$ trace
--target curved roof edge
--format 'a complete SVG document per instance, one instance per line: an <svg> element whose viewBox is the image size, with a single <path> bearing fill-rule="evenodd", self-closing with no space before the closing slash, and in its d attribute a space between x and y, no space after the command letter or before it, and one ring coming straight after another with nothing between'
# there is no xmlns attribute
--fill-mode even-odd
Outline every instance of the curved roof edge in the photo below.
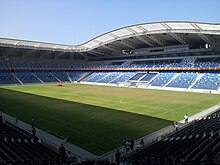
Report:
<svg viewBox="0 0 220 165"><path fill-rule="evenodd" d="M175 21L170 21L168 22L158 22L138 24L124 27L105 33L90 40L80 45L70 45L58 44L42 42L23 40L3 38L0 38L0 45L17 47L31 49L54 50L60 51L75 52L86 52L115 41L124 39L132 37L150 34L169 33L186 33L203 34L216 35L220 35L220 24L210 23L195 22Z"/></svg>

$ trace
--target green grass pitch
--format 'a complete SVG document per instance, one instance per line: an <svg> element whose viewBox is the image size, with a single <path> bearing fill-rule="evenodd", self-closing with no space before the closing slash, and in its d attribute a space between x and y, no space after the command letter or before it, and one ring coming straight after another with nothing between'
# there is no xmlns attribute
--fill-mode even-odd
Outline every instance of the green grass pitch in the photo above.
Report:
<svg viewBox="0 0 220 165"><path fill-rule="evenodd" d="M0 87L0 110L17 117L17 118L31 124L31 117L34 116L37 127L48 132L60 137L68 137L68 141L81 147L95 154L100 155L113 149L119 146L124 138L131 139L136 139L153 132L170 124L174 120L182 120L185 113L190 116L216 104L220 101L220 95L180 92L127 88L90 85L76 84L66 84L62 87L57 87L55 83L48 85L13 86Z"/></svg>

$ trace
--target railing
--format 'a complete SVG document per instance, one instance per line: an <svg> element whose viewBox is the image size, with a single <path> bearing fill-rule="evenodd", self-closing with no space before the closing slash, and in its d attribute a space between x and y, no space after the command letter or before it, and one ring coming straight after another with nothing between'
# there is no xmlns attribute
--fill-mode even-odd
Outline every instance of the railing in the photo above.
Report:
<svg viewBox="0 0 220 165"><path fill-rule="evenodd" d="M26 71L60 71L220 71L220 68L195 68L189 67L187 68L0 68L0 70L9 70Z"/></svg>

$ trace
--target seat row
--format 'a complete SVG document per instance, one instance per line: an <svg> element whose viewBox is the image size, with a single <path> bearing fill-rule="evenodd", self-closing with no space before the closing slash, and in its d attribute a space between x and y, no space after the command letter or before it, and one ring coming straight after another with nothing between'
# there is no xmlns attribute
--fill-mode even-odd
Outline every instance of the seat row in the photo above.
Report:
<svg viewBox="0 0 220 165"><path fill-rule="evenodd" d="M12 58L8 59L0 58L0 68L10 68L31 69L50 69L54 68L55 69L64 68L68 69L73 68L79 69L77 68L190 68L188 67L195 68L214 68L219 67L220 63L220 62L219 58L209 59L196 59L192 58L188 58L169 61L157 62L158 61L150 62L144 62L146 61L137 62L127 61L123 62L119 62L97 61L75 61L77 62L70 60L58 60L38 59L34 59Z"/></svg>

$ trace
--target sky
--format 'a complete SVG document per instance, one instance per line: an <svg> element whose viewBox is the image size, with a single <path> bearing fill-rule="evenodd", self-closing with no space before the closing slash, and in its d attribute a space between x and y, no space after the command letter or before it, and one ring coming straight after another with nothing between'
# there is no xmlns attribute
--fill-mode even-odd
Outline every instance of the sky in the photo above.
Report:
<svg viewBox="0 0 220 165"><path fill-rule="evenodd" d="M215 23L220 23L220 0L0 0L0 38L9 38L29 40L72 45L78 45L84 43L89 40L102 34L121 27L143 23L163 21L189 21Z"/></svg>

